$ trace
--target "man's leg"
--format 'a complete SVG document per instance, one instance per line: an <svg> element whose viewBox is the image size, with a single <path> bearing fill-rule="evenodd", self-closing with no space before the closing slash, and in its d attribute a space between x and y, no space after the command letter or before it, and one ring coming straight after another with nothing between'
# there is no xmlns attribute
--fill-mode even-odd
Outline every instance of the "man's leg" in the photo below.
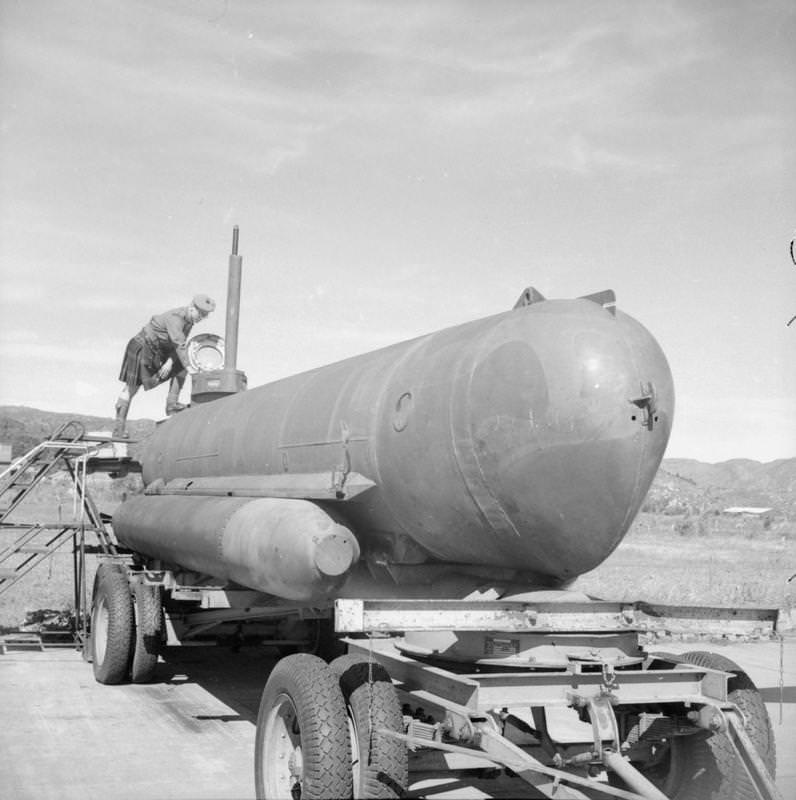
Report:
<svg viewBox="0 0 796 800"><path fill-rule="evenodd" d="M118 438L127 438L126 421L130 403L138 389L138 385L128 383L123 385L115 406L116 414L115 424L112 435Z"/></svg>
<svg viewBox="0 0 796 800"><path fill-rule="evenodd" d="M170 416L186 408L187 407L179 402L179 396L187 377L187 370L182 370L172 376L166 403L166 414Z"/></svg>

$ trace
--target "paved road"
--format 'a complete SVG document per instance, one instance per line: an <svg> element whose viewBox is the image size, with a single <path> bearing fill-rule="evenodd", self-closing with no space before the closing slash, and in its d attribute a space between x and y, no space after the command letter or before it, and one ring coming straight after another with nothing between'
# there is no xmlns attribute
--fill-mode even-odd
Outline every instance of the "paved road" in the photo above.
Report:
<svg viewBox="0 0 796 800"><path fill-rule="evenodd" d="M235 654L220 648L173 648L160 666L157 684L104 687L95 682L90 668L74 650L12 651L0 656L0 796L22 800L90 800L239 799L253 797L252 751L259 696L273 662L263 660L262 651L247 649ZM775 643L722 646L666 645L665 650L713 649L743 665L764 695L776 734L779 754L778 784L785 800L796 800L796 651L796 639L787 640L784 649L784 702L780 708L779 646ZM433 798L458 797L516 796L517 784L485 780L464 785L453 774L433 781L428 774L413 783L411 795Z"/></svg>

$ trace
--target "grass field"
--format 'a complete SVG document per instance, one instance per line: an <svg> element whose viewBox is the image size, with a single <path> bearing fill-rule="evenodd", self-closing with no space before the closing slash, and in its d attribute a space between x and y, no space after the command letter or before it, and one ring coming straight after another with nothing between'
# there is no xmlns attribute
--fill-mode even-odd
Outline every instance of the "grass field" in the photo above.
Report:
<svg viewBox="0 0 796 800"><path fill-rule="evenodd" d="M643 600L674 604L752 606L782 609L782 624L789 628L795 621L793 611L796 604L796 580L787 585L786 580L796 572L796 521L778 520L765 529L757 520L736 520L718 516L697 519L679 516L641 514L617 550L597 569L579 578L574 587L595 596L611 600ZM8 592L0 595L0 626L12 627L24 621L26 612L45 608L64 609L73 607L71 543L67 543L58 553L35 569ZM30 500L24 519L52 518L57 512L49 498L55 496L60 504L61 519L67 519L72 510L71 487L48 487ZM100 510L111 512L120 499L118 489L98 480L93 488ZM0 549L8 542L8 532L0 532Z"/></svg>
<svg viewBox="0 0 796 800"><path fill-rule="evenodd" d="M74 609L74 595L72 541L68 540L49 558L37 566L6 592L0 595L0 629L18 626L25 621L26 613L43 609ZM16 523L68 523L78 519L73 487L70 479L63 474L46 480L36 487L9 518ZM138 478L128 478L116 483L104 476L89 476L87 485L100 512L112 513L125 491L135 491L138 486ZM13 541L16 534L4 529L0 534L0 552ZM94 557L88 557L87 562L89 591L96 567ZM87 535L86 544L95 544L94 535Z"/></svg>
<svg viewBox="0 0 796 800"><path fill-rule="evenodd" d="M796 601L796 579L788 585L787 581L796 571L796 523L781 520L766 531L755 520L731 521L722 518L714 520L701 531L687 524L688 518L641 514L617 550L595 570L580 577L574 587L593 595L613 600L644 600L673 604L716 605L733 607L750 606L782 609L782 623L789 623Z"/></svg>

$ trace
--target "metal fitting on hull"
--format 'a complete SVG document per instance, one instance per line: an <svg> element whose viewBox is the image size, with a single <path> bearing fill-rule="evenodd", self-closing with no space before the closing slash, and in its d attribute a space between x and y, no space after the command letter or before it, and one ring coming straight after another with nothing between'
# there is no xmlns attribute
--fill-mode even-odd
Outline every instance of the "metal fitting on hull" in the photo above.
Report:
<svg viewBox="0 0 796 800"><path fill-rule="evenodd" d="M304 601L329 597L346 581L349 571L359 558L359 546L351 531L311 501L279 498L237 498L158 496L139 496L125 501L114 515L114 531L122 544L157 559L288 599Z"/></svg>

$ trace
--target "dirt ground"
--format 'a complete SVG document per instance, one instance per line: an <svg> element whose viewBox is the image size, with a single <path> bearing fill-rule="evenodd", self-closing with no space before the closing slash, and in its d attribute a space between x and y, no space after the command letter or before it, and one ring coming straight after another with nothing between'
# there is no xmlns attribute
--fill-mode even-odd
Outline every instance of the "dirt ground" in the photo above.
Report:
<svg viewBox="0 0 796 800"><path fill-rule="evenodd" d="M263 658L263 651L248 647L236 653L220 648L185 648L170 648L158 669L157 681L150 685L101 686L94 681L90 666L72 649L38 651L10 650L0 657L0 769L3 796L20 800L105 800L109 798L124 800L231 800L254 797L252 759L256 717L260 694L273 661ZM776 641L710 647L744 666L762 693L774 727L779 756L777 784L785 800L796 800L796 763L790 754L796 752L796 638L788 636L781 651ZM410 797L447 798L514 797L527 786L514 780L463 779L461 775L413 772ZM666 650L679 652L707 647L667 643Z"/></svg>

